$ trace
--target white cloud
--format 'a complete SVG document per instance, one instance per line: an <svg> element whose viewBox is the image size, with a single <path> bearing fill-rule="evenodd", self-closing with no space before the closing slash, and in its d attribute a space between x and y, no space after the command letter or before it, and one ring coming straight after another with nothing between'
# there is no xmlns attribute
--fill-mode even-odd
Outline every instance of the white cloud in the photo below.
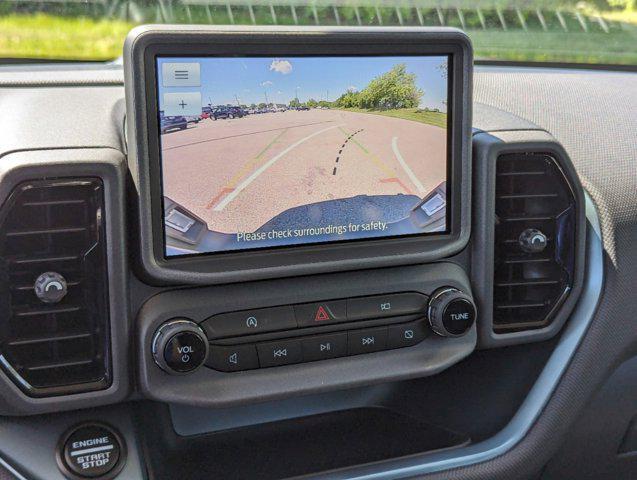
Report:
<svg viewBox="0 0 637 480"><path fill-rule="evenodd" d="M273 82L269 81L265 81L260 84L263 87L268 87L273 85Z"/></svg>
<svg viewBox="0 0 637 480"><path fill-rule="evenodd" d="M292 64L288 60L274 59L270 65L269 70L278 72L285 75L291 73L292 69Z"/></svg>
<svg viewBox="0 0 637 480"><path fill-rule="evenodd" d="M283 92L279 90L278 92L277 90L277 94L280 95L283 93Z"/></svg>
<svg viewBox="0 0 637 480"><path fill-rule="evenodd" d="M358 88L355 86L350 86L347 88L347 92L353 93L358 92Z"/></svg>

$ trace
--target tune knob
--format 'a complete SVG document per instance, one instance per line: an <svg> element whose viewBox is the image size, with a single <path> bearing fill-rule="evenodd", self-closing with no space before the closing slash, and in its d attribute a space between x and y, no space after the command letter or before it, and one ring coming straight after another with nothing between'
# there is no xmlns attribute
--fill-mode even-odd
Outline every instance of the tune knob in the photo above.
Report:
<svg viewBox="0 0 637 480"><path fill-rule="evenodd" d="M155 333L152 344L152 354L157 365L165 371L172 374L183 374L193 372L203 365L207 357L209 349L208 339L202 329L193 321L186 319L174 319L162 325Z"/></svg>
<svg viewBox="0 0 637 480"><path fill-rule="evenodd" d="M434 332L441 336L456 337L464 335L472 326L475 321L476 315L476 308L471 296L453 287L444 287L434 292L430 299L428 309L428 317L430 325Z"/></svg>

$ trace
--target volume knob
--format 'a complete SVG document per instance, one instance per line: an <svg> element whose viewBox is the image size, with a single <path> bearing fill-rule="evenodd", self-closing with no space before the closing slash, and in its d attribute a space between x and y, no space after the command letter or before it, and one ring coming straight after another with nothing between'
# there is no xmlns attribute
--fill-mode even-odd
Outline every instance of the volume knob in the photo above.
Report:
<svg viewBox="0 0 637 480"><path fill-rule="evenodd" d="M183 374L193 372L204 364L208 354L209 348L208 340L202 329L193 321L186 319L175 319L163 324L155 333L152 344L152 354L156 363L162 370L172 374Z"/></svg>
<svg viewBox="0 0 637 480"><path fill-rule="evenodd" d="M432 330L439 335L447 337L458 337L467 333L474 323L476 318L476 308L471 296L453 287L443 287L435 292L431 297L428 309L428 317Z"/></svg>

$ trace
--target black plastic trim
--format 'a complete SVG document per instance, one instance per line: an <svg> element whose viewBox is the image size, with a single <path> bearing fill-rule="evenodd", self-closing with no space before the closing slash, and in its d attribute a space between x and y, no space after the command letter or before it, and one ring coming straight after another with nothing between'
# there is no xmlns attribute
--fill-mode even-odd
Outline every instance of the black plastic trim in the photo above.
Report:
<svg viewBox="0 0 637 480"><path fill-rule="evenodd" d="M545 131L537 130L521 131L479 132L474 135L474 184L481 187L475 189L474 203L475 207L472 249L473 253L472 268L472 282L474 286L474 296L481 314L479 324L479 348L486 348L545 340L553 336L559 332L575 306L582 288L584 277L586 239L585 232L585 203L583 190L573 166L567 154L561 145ZM495 206L495 162L500 155L508 153L527 153L527 152L548 154L554 157L565 175L575 196L576 209L575 232L575 265L572 289L549 325L542 328L505 333L494 333L493 325L494 222Z"/></svg>
<svg viewBox="0 0 637 480"><path fill-rule="evenodd" d="M10 346L5 346L5 350L0 349L0 367L4 369L6 374L13 377L15 382L29 396L40 397L61 395L105 389L111 384L111 366L108 297L105 227L104 208L104 184L99 178L89 177L65 177L45 180L40 179L25 181L17 185L3 205L0 214L0 222L5 223L22 195L41 189L88 187L93 189L94 210L86 221L95 231L95 243L91 245L77 245L87 250L76 253L84 273L79 279L83 283L89 283L86 277L93 277L95 308L91 308L90 302L86 297L86 286L81 287L85 297L78 306L84 317L88 317L83 323L83 327L88 327L91 323L95 322L90 332L91 344L96 350L92 360L97 363L97 357L101 357L102 370L100 379L79 382L68 380L64 384L62 380L56 384L51 383L45 386L36 384L23 373L19 373L15 365L8 359ZM8 293L1 300L7 310L12 310L12 294ZM44 310L51 311L57 310L53 304ZM7 289L12 290L13 286L7 283ZM91 270L91 275L85 275ZM96 339L100 345L95 345ZM59 308L64 309L64 304ZM8 316L7 321L12 317Z"/></svg>
<svg viewBox="0 0 637 480"><path fill-rule="evenodd" d="M36 398L27 395L0 369L0 415L36 414L52 411L59 411L96 406L123 400L130 392L129 364L130 326L128 319L128 301L127 288L128 278L126 245L120 240L125 237L125 193L124 186L126 174L125 160L121 152L107 148L35 150L16 152L5 155L0 163L0 204L4 201L16 185L24 181L40 178L71 177L99 177L104 185L106 255L109 275L108 280L112 366L112 378L110 386L101 390L61 396Z"/></svg>

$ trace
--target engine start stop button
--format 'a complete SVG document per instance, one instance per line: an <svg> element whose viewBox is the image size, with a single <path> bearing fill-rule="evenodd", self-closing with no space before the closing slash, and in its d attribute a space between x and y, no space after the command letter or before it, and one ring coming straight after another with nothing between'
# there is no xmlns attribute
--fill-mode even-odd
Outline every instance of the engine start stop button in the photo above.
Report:
<svg viewBox="0 0 637 480"><path fill-rule="evenodd" d="M118 474L124 464L125 454L125 447L116 431L110 427L96 422L73 427L62 439L58 460L61 468L67 477L74 479L82 479L86 478L97 479L109 479Z"/></svg>

